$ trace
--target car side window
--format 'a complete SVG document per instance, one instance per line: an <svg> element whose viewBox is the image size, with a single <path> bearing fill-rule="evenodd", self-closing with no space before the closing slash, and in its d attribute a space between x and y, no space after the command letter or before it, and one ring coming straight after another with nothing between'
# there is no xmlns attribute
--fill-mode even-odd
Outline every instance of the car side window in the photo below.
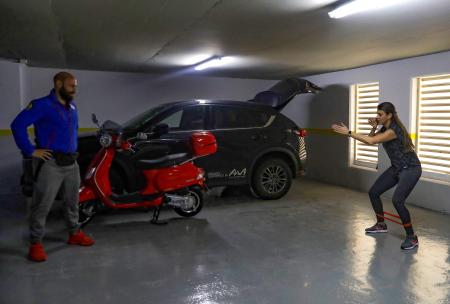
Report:
<svg viewBox="0 0 450 304"><path fill-rule="evenodd" d="M164 123L168 125L170 131L179 131L200 130L204 129L205 106L190 106L175 112L171 114L159 122L159 124Z"/></svg>
<svg viewBox="0 0 450 304"><path fill-rule="evenodd" d="M268 113L258 110L240 107L228 106L214 106L213 109L213 123L215 129L223 129L244 128L248 128L263 127L268 121L271 115Z"/></svg>

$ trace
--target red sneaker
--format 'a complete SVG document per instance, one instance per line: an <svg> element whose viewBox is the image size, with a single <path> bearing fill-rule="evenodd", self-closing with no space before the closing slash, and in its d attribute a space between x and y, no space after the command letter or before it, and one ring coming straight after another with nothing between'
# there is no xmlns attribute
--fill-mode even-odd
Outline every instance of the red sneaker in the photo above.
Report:
<svg viewBox="0 0 450 304"><path fill-rule="evenodd" d="M75 245L86 246L90 246L94 244L96 242L95 241L80 230L74 234L70 235L70 236L68 240L68 244Z"/></svg>
<svg viewBox="0 0 450 304"><path fill-rule="evenodd" d="M42 262L47 260L47 256L46 254L43 246L42 243L38 242L34 243L31 243L30 246L28 256L29 259L36 262Z"/></svg>

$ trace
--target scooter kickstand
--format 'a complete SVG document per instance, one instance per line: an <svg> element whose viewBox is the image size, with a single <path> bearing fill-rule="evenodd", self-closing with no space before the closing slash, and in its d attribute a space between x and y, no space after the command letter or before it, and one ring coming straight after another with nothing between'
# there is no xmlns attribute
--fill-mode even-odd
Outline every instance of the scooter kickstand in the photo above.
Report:
<svg viewBox="0 0 450 304"><path fill-rule="evenodd" d="M151 224L158 225L165 225L169 223L166 221L162 221L158 220L159 218L161 207L161 205L160 205L154 209L153 217L151 221Z"/></svg>

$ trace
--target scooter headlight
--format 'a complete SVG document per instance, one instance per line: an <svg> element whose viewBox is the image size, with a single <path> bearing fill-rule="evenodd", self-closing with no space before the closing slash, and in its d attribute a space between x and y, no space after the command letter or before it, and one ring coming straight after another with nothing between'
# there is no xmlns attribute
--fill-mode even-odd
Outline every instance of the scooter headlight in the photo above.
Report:
<svg viewBox="0 0 450 304"><path fill-rule="evenodd" d="M108 134L103 134L102 136L101 134L100 140L99 138L100 144L101 146L106 148L110 146L112 142L112 136Z"/></svg>

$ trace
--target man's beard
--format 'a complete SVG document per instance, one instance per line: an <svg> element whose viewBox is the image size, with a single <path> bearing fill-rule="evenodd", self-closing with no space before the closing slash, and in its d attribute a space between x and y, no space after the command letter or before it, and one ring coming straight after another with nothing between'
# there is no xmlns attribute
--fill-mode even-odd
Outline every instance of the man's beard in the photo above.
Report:
<svg viewBox="0 0 450 304"><path fill-rule="evenodd" d="M66 90L65 89L64 87L61 87L60 91L59 89L59 94L62 99L68 104L73 100L73 96Z"/></svg>

